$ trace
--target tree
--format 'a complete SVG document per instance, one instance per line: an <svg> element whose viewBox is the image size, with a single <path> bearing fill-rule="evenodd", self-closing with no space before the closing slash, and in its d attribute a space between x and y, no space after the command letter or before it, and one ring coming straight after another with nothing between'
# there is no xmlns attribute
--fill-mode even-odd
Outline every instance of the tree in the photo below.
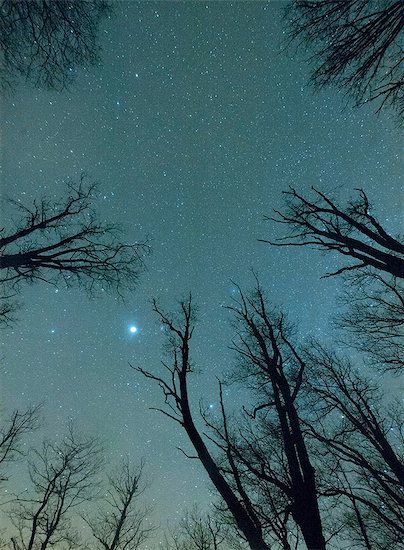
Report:
<svg viewBox="0 0 404 550"><path fill-rule="evenodd" d="M256 452L256 446L250 438L244 437L245 443L237 453L237 457L254 476L281 491L287 499L287 505L283 513L286 518L290 514L299 527L308 548L325 549L325 541L319 507L319 498L315 477L315 471L298 412L303 379L306 366L291 338L290 330L283 314L269 310L262 290L258 282L256 289L251 297L246 297L240 289L240 299L231 308L239 325L238 339L234 344L234 349L243 360L245 374L242 378L250 382L256 397L263 400L254 410L253 415L264 414L269 410L270 418L270 427L280 435L276 439L282 450L281 461L283 472L278 474L266 459L268 470L265 470L260 451ZM259 440L263 433L253 438ZM267 431L265 439L270 439ZM265 387L264 393L260 390Z"/></svg>
<svg viewBox="0 0 404 550"><path fill-rule="evenodd" d="M91 294L101 290L113 291L122 296L122 291L134 289L143 268L143 259L149 248L145 243L136 243L126 244L120 240L120 231L117 225L104 223L99 221L92 207L96 185L86 183L85 175L82 175L78 184L68 184L68 196L62 201L55 203L45 198L29 207L13 200L12 203L20 214L20 219L16 224L17 228L7 230L3 227L0 232L0 282L3 286L3 295L10 297L18 292L22 284L40 281L56 285L61 281L68 286L79 285ZM3 309L12 310L13 305L6 301ZM7 322L9 314L1 320Z"/></svg>
<svg viewBox="0 0 404 550"><path fill-rule="evenodd" d="M229 308L233 314L236 333L233 348L239 359L239 367L232 376L233 382L249 392L249 406L229 412L224 396L223 383L219 381L220 417L200 409L204 425L201 429L191 410L189 382L193 369L190 347L194 329L194 311L191 299L181 302L179 318L166 314L154 303L154 308L169 340L170 363L163 362L167 377L137 368L145 377L158 383L164 394L165 408L156 409L180 425L185 431L195 451L195 456L183 451L186 456L200 460L222 500L221 513L232 519L240 537L253 549L267 549L274 543L285 550L300 546L302 537L308 549L325 549L330 540L338 546L348 543L352 549L386 550L399 544L404 533L404 467L400 454L404 437L401 405L385 397L371 376L373 366L355 356L355 363L312 340L306 345L298 345L294 331L281 312L269 306L258 280L255 291L248 295L239 290L239 297ZM359 199L342 208L324 194L317 191L318 201L309 201L291 189L286 212L278 212L277 221L292 227L291 233L276 244L283 246L313 246L326 251L335 251L356 262L341 267L329 275L348 274L347 283L354 277L357 285L370 277L374 283L382 285L379 293L366 289L364 296L359 293L353 312L360 321L357 330L360 335L398 342L398 331L402 324L402 300L398 285L402 276L402 245L399 240L389 235L371 213L366 195L360 191ZM374 351L374 358L380 362L386 357L386 343Z"/></svg>
<svg viewBox="0 0 404 550"><path fill-rule="evenodd" d="M404 9L401 0L324 0L294 0L287 6L286 17L291 39L309 46L314 52L310 58L314 68L311 78L315 85L322 87L332 84L353 97L356 105L360 105L370 101L378 102L377 112L387 106L393 107L401 120L404 113L404 103L402 93L404 79L402 59L403 54L400 36L404 21Z"/></svg>
<svg viewBox="0 0 404 550"><path fill-rule="evenodd" d="M181 319L178 326L171 317L163 312L154 300L154 309L169 336L170 353L172 364L162 363L168 373L168 381L140 367L134 368L146 377L158 383L164 394L168 410L156 409L176 422L185 430L198 458L205 469L211 481L230 512L238 529L248 542L251 550L269 550L269 546L265 542L261 523L253 508L250 500L243 488L241 481L235 471L237 488L234 489L221 470L220 466L213 456L197 427L194 420L189 401L188 386L188 376L192 371L189 345L193 332L194 313L193 314L191 295L187 302L180 302Z"/></svg>
<svg viewBox="0 0 404 550"><path fill-rule="evenodd" d="M187 376L192 372L189 344L193 331L191 298L187 303L181 302L182 323L180 327L154 304L155 311L171 336L173 359L172 365L163 364L169 373L168 381L140 368L136 369L148 378L157 381L164 393L170 411L158 409L181 425L186 432L200 460L240 531L252 549L262 550L269 547L265 536L277 539L286 548L290 548L288 522L291 516L298 526L309 549L325 549L325 541L319 507L314 468L311 462L296 404L296 400L301 388L305 365L288 336L288 330L283 316L268 313L262 290L258 285L253 298L246 298L240 290L240 300L231 308L240 327L239 342L234 344L234 348L243 360L247 371L243 380L249 382L256 392L255 398L266 399L255 408L253 416L266 416L269 409L272 417L265 434L259 427L248 433L240 429L236 438L229 423L223 401L222 387L219 383L222 418L221 426L217 427L204 415L205 422L213 434L204 436L221 451L221 456L215 458L209 450L193 419L188 398ZM263 455L259 441L269 441ZM277 448L277 455L267 453ZM273 459L278 455L279 461Z"/></svg>
<svg viewBox="0 0 404 550"><path fill-rule="evenodd" d="M228 525L224 524L216 514L211 515L211 513L203 514L195 504L190 510L186 511L177 528L166 537L165 546L166 550L224 550L228 549L235 550L245 548L239 541L233 540Z"/></svg>
<svg viewBox="0 0 404 550"><path fill-rule="evenodd" d="M319 442L324 460L321 470L322 493L328 497L334 497L338 505L332 508L342 513L341 529L351 546L355 542L369 550L393 548L398 546L404 535L404 465L399 451L404 446L404 427L402 409L398 400L387 403L380 388L376 383L366 376L348 359L328 350L312 340L307 346L304 355L308 367L307 386L308 407L311 411L311 420L305 422L307 432Z"/></svg>
<svg viewBox="0 0 404 550"><path fill-rule="evenodd" d="M403 280L396 277L387 277L382 274L366 270L349 277L350 286L343 296L342 302L346 309L336 318L336 325L342 329L344 334L344 341L351 347L358 350L371 358L373 364L379 371L400 374L404 366L403 328L404 324L404 295Z"/></svg>
<svg viewBox="0 0 404 550"><path fill-rule="evenodd" d="M373 213L367 196L363 190L358 190L358 199L349 201L345 207L340 206L328 196L313 188L318 200L310 200L292 188L285 193L287 199L284 210L275 212L276 216L267 218L283 225L289 229L289 233L275 241L263 241L275 246L307 246L327 252L333 252L355 262L343 266L326 276L344 274L346 281L346 291L342 301L348 306L345 312L338 316L337 325L345 330L345 342L371 356L378 370L399 373L403 366L404 349L402 344L404 311L404 246L399 239L389 234Z"/></svg>
<svg viewBox="0 0 404 550"><path fill-rule="evenodd" d="M29 472L31 487L27 495L18 495L10 514L10 518L16 530L16 535L11 538L12 550L44 550L57 544L59 548L72 548L76 545L75 536L70 520L70 514L73 509L93 498L96 488L96 476L101 464L99 445L95 439L79 437L70 425L68 431L60 443L45 441L42 446L41 450L33 450L29 464Z"/></svg>
<svg viewBox="0 0 404 550"><path fill-rule="evenodd" d="M138 504L139 497L143 494L145 488L142 484L144 462L142 461L139 466L135 468L130 465L128 460L124 460L117 474L109 478L110 486L104 502L104 506L100 505L101 510L96 519L84 519L90 528L97 543L96 548L103 550L135 550L141 547L150 536L155 528L147 522L147 517L151 510L146 507L140 508Z"/></svg>
<svg viewBox="0 0 404 550"><path fill-rule="evenodd" d="M40 410L40 406L32 406L23 411L17 410L13 411L9 420L0 430L0 468L3 469L8 464L13 462L24 454L21 445L21 440L26 434L31 432L38 427L38 417ZM2 474L0 477L0 482L8 480Z"/></svg>
<svg viewBox="0 0 404 550"><path fill-rule="evenodd" d="M402 407L392 399L387 400L375 383L358 370L359 357L355 363L328 350L313 341L303 355L308 366L307 391L313 393L309 408L317 414L307 425L307 432L317 438L330 461L319 469L332 472L328 479L323 480L326 495L333 495L339 499L339 508L345 506L347 511L348 539L351 543L355 540L369 549L394 547L403 535L404 517L403 513L404 467L398 451L403 444L403 430ZM371 364L365 361L361 366L371 375L373 367L382 372L400 373L403 365L402 331L404 315L404 296L402 282L404 275L404 247L399 239L391 236L373 214L366 194L360 189L358 199L342 207L323 193L314 190L319 199L315 201L309 200L292 189L287 194L286 208L273 219L291 229L288 235L271 244L285 246L313 246L327 252L337 252L350 259L356 260L353 265L344 265L330 275L343 274L346 286L343 302L347 309L336 317L336 324L343 329L343 343L355 348L371 359Z"/></svg>
<svg viewBox="0 0 404 550"><path fill-rule="evenodd" d="M291 187L289 191L284 192L286 203L283 211L275 211L276 217L267 217L266 219L285 225L290 229L289 234L275 241L260 240L275 246L307 246L329 252L337 252L346 258L356 260L353 265L344 266L328 276L366 267L370 267L400 278L404 278L404 246L400 241L389 234L372 214L368 198L363 190L358 190L358 198L349 202L344 209L324 193L312 188L317 198L316 200L309 200Z"/></svg>
<svg viewBox="0 0 404 550"><path fill-rule="evenodd" d="M0 7L0 39L1 67L0 77L4 88L8 88L14 85L17 78L21 77L28 83L40 88L52 89L60 91L68 87L75 77L78 68L87 68L98 63L100 49L97 38L100 22L111 13L109 1L103 0L36 0L2 0Z"/></svg>

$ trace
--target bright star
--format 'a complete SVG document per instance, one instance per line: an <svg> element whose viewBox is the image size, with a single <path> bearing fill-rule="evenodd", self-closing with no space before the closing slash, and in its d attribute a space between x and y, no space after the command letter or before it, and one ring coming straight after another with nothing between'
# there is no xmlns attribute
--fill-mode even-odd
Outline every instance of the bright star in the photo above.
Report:
<svg viewBox="0 0 404 550"><path fill-rule="evenodd" d="M138 330L136 326L133 325L129 327L129 331L133 334L137 332L137 330Z"/></svg>

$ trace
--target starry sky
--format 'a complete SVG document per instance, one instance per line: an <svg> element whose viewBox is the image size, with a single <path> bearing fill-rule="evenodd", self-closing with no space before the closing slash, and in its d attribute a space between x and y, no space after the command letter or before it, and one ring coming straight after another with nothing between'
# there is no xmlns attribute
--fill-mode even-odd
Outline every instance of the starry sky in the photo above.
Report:
<svg viewBox="0 0 404 550"><path fill-rule="evenodd" d="M309 70L304 51L285 48L284 2L115 1L115 15L101 24L102 63L99 67L78 71L75 86L63 93L35 90L21 83L13 95L2 100L3 131L1 195L30 203L37 196L63 197L66 179L77 179L82 171L101 186L95 205L101 219L121 223L126 241L149 239L153 250L137 290L123 303L112 295L90 300L79 290L38 284L23 287L17 325L2 332L1 414L29 403L44 402L45 426L26 443L31 444L43 434L53 437L63 432L67 419L73 419L82 430L103 438L109 465L128 453L134 462L145 456L151 485L148 493L158 522L171 521L195 501L210 502L207 478L196 461L187 460L175 447L188 447L184 436L171 421L147 408L161 404L160 391L129 368L128 362L148 370L159 369L163 340L159 324L151 311L150 299L156 297L167 310L176 308L177 301L191 291L199 308L199 320L193 348L194 360L200 372L192 378L192 400L217 406L217 378L232 367L230 315L225 308L235 289L233 280L247 290L255 284L250 270L254 267L274 303L282 306L299 325L302 334L330 335L328 323L334 308L340 281L320 278L332 260L310 250L273 248L257 240L279 236L281 229L263 219L282 204L282 192L291 185L306 193L312 184L343 199L351 195L354 188L363 187L387 228L395 230L402 205L400 198L400 135L390 112L376 116L371 105L358 109L347 105L344 96L333 88L318 92L308 85ZM2 216L10 215L3 203Z"/></svg>

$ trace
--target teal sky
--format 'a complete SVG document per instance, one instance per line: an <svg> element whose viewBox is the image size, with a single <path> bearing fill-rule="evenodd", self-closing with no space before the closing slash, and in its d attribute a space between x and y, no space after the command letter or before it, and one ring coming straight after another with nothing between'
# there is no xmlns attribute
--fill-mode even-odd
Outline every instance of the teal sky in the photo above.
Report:
<svg viewBox="0 0 404 550"><path fill-rule="evenodd" d="M1 394L5 409L43 401L46 420L42 433L57 438L71 417L83 430L103 437L110 467L126 452L136 461L145 456L152 485L148 493L155 505L157 522L172 520L195 501L210 502L209 486L201 467L175 450L188 445L175 424L147 408L161 404L160 392L129 369L128 362L151 370L160 367L162 332L151 312L150 299L156 296L167 310L176 308L176 301L191 290L200 309L193 356L201 372L192 379L193 400L217 405L216 376L222 376L232 366L230 314L222 307L230 301L235 281L248 290L254 283L250 268L255 268L274 303L282 305L301 329L301 334L331 335L328 321L334 310L339 281L320 278L332 260L309 250L273 249L257 240L279 235L279 229L262 218L282 204L282 192L291 185L306 193L312 185L343 199L363 186L385 226L395 232L403 204L400 195L400 134L388 112L376 116L371 105L358 109L346 105L345 97L333 88L317 93L308 85L309 69L304 52L285 48L283 2L115 2L115 15L102 25L102 65L88 71L79 71L73 89L60 93L34 90L21 85L11 97L3 98L2 196L28 202L44 194L54 199L63 196L65 180L76 179L83 171L101 186L96 205L101 218L122 223L128 241L149 238L153 249L137 291L122 304L113 295L90 301L78 290L56 289L39 284L24 287L16 327L3 332ZM228 395L229 402L243 397Z"/></svg>

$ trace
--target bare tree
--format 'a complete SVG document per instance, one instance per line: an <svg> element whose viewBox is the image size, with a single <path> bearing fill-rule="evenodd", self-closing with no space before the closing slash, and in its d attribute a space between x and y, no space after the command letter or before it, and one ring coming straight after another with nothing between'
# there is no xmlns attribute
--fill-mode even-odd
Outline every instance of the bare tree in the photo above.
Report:
<svg viewBox="0 0 404 550"><path fill-rule="evenodd" d="M403 3L399 0L294 0L288 5L286 16L290 37L301 45L308 46L313 52L310 59L315 68L311 78L314 84L320 87L333 84L353 97L357 106L370 101L378 101L378 112L385 106L393 106L401 120L404 112L404 103L402 92L404 83L402 43L400 37L404 22L404 12Z"/></svg>
<svg viewBox="0 0 404 550"><path fill-rule="evenodd" d="M194 329L194 317L191 296L187 302L182 302L180 307L181 317L177 324L170 316L166 314L154 303L154 309L169 336L171 364L162 363L168 374L167 380L139 367L135 369L146 377L158 383L164 393L167 409L156 409L175 421L185 430L197 456L233 518L238 530L245 538L252 550L269 550L269 546L265 543L261 522L255 511L238 475L234 472L237 482L235 490L224 474L208 447L206 442L196 426L190 406L188 388L188 377L192 370L189 345Z"/></svg>
<svg viewBox="0 0 404 550"><path fill-rule="evenodd" d="M357 541L370 550L398 547L404 535L404 465L400 451L404 444L404 426L401 404L392 400L388 405L381 390L374 381L364 376L349 360L329 351L313 340L307 347L304 355L308 368L307 385L308 407L311 412L310 422L305 422L307 433L319 441L325 461L322 468L321 481L323 495L337 498L338 504L334 511L340 509L345 517L341 531L345 533L347 542Z"/></svg>
<svg viewBox="0 0 404 550"><path fill-rule="evenodd" d="M191 301L181 304L183 324L179 327L154 304L155 310L172 337L173 365L163 364L169 373L168 381L138 367L147 378L157 381L164 393L168 410L158 409L181 425L185 429L198 457L234 519L238 529L252 548L270 548L265 539L276 539L285 549L289 549L290 519L299 527L308 549L324 549L326 544L320 514L314 467L311 461L296 403L302 384L305 364L289 339L288 330L283 316L268 312L262 290L259 285L254 295L248 299L240 290L240 300L232 307L239 329L239 339L233 346L244 362L247 371L242 380L256 391L255 399L261 400L250 415L266 424L266 432L256 426L251 430L233 427L241 423L230 422L224 406L222 387L220 383L221 424L217 425L210 421L206 414L201 413L210 432L205 434L205 438L216 446L220 456L214 457L207 447L192 418L188 398L187 377L192 371L188 344L193 331ZM255 527L251 530L251 519Z"/></svg>
<svg viewBox="0 0 404 550"><path fill-rule="evenodd" d="M366 270L348 278L349 285L342 299L345 310L336 319L337 326L343 329L345 343L370 357L373 365L380 371L398 374L403 371L404 363L404 291L402 279L394 277L389 278L379 273Z"/></svg>
<svg viewBox="0 0 404 550"><path fill-rule="evenodd" d="M24 454L22 447L22 440L25 435L35 430L38 426L38 417L40 410L40 406L32 406L23 411L16 410L12 413L10 418L5 425L0 428L0 468L3 469L8 464L15 461ZM8 479L0 475L0 482Z"/></svg>
<svg viewBox="0 0 404 550"><path fill-rule="evenodd" d="M40 88L52 89L60 91L66 88L73 82L78 68L86 68L98 64L100 49L97 36L101 20L109 15L111 11L109 2L105 0L18 0L2 0L0 7L0 44L1 66L0 76L3 87L8 88L14 85L18 77L22 77L26 82Z"/></svg>
<svg viewBox="0 0 404 550"><path fill-rule="evenodd" d="M139 275L143 268L143 259L149 248L145 243L125 243L120 240L120 230L118 226L99 221L92 207L96 185L86 183L85 175L82 175L78 184L68 184L68 196L62 201L55 203L46 198L27 206L15 201L12 203L20 214L20 218L13 229L0 229L0 282L3 286L3 293L10 297L18 291L22 283L40 281L56 285L61 281L68 286L79 285L91 294L102 289L112 291L121 296L124 290L132 290L136 285ZM12 304L5 302L6 309L12 310Z"/></svg>
<svg viewBox="0 0 404 550"><path fill-rule="evenodd" d="M338 204L325 194L312 188L316 196L316 200L311 200L298 193L295 189L291 188L285 192L286 204L283 211L275 211L276 216L266 218L287 226L290 231L288 235L275 241L261 240L276 246L308 246L325 251L336 252L349 259L354 259L355 263L343 267L327 276L366 267L370 267L397 277L404 278L404 246L400 241L389 234L372 214L368 198L363 190L359 190L358 198L349 202L345 208L341 208Z"/></svg>
<svg viewBox="0 0 404 550"><path fill-rule="evenodd" d="M340 206L328 196L314 189L318 200L311 200L300 194L294 188L286 192L286 207L274 217L268 218L286 226L289 231L287 235L275 241L264 241L276 246L307 246L327 252L335 252L349 260L355 260L326 275L345 274L346 284L343 302L348 308L337 317L337 325L343 328L345 342L371 356L374 363L379 370L397 373L402 369L403 363L404 290L402 284L404 276L404 246L400 240L390 235L383 227L374 214L364 191L360 189L358 198L349 202L344 208Z"/></svg>
<svg viewBox="0 0 404 550"><path fill-rule="evenodd" d="M286 548L289 514L298 526L309 549L324 549L326 544L319 506L319 497L315 476L315 470L298 411L306 365L291 337L291 331L283 314L269 309L262 289L257 281L256 291L249 298L240 290L240 297L230 309L234 313L239 335L233 347L242 359L244 372L239 380L249 383L256 400L260 400L252 413L252 418L263 417L263 430L256 427L247 433L239 432L240 445L231 445L231 438L226 435L226 416L224 411L222 437L231 448L234 456L255 479L271 488L268 495L273 497L279 490L283 498L284 510L277 508L273 500L269 502L276 513L265 516ZM271 452L278 446L278 467Z"/></svg>
<svg viewBox="0 0 404 550"><path fill-rule="evenodd" d="M110 485L104 504L99 504L102 510L96 519L84 519L90 528L97 543L96 547L102 550L135 550L139 548L147 541L154 529L153 525L148 520L149 508L139 506L139 497L144 493L145 487L142 480L144 465L143 460L137 468L132 467L127 459L122 462L120 470L117 474L109 478Z"/></svg>
<svg viewBox="0 0 404 550"><path fill-rule="evenodd" d="M240 290L240 299L230 308L235 316L238 336L233 345L240 358L240 369L233 379L250 390L254 406L233 418L226 410L223 395L223 385L219 383L221 419L212 419L205 411L201 411L207 429L202 433L194 423L190 426L187 376L193 371L188 344L193 332L191 302L182 303L183 324L179 326L155 305L155 310L171 336L173 365L163 364L170 375L165 379L138 368L146 377L158 382L165 395L166 409L157 409L180 424L187 433L196 453L224 501L223 513L230 513L243 539L253 548L271 547L269 540L287 550L299 544L300 532L308 549L326 548L327 541L335 539L337 544L348 541L371 550L381 550L398 544L403 534L403 496L404 467L398 451L404 444L403 426L399 404L387 406L382 394L375 384L359 374L350 362L327 351L314 341L300 350L293 342L293 333L282 314L269 308L259 284L254 293L246 297ZM262 540L258 544L240 527L242 523L223 496L233 505L230 495L237 496L244 509L262 530ZM196 529L200 543L210 544L206 529ZM180 532L171 543L177 549L184 542ZM216 454L209 450L204 440L216 446Z"/></svg>
<svg viewBox="0 0 404 550"><path fill-rule="evenodd" d="M240 550L247 547L233 539L229 530L229 526L222 522L220 518L216 514L202 513L196 504L191 509L185 512L183 517L180 521L178 527L171 532L165 541L166 550Z"/></svg>
<svg viewBox="0 0 404 550"><path fill-rule="evenodd" d="M92 498L97 487L96 482L96 475L101 465L100 450L96 439L78 437L70 425L67 435L58 443L45 441L40 451L34 450L29 465L29 472L31 483L31 489L16 498L10 516L16 532L11 541L13 550L44 550L57 544L59 548L73 548L76 544L74 531L70 519L70 514L73 509Z"/></svg>

